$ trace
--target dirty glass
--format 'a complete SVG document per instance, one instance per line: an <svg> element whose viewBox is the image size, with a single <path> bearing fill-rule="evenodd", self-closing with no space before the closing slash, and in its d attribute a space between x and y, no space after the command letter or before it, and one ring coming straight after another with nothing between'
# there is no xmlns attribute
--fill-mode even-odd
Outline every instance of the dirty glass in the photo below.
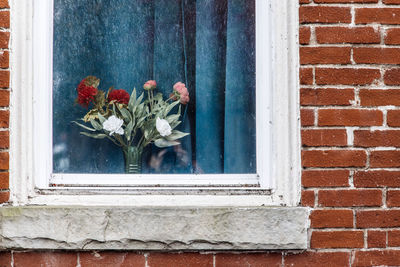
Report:
<svg viewBox="0 0 400 267"><path fill-rule="evenodd" d="M106 91L111 86L131 92L134 87L140 92L146 80L157 80L158 90L168 97L174 84L179 81L185 83L190 93L190 103L182 108L182 123L178 130L191 133L177 146L161 149L151 145L142 153L142 173L256 173L255 109L255 0L54 0L53 71L53 172L58 173L124 173L124 160L122 150L107 139L99 140L80 135L81 128L71 122L82 117L89 110L74 103L77 85L85 76L94 75L101 79L99 89Z"/></svg>

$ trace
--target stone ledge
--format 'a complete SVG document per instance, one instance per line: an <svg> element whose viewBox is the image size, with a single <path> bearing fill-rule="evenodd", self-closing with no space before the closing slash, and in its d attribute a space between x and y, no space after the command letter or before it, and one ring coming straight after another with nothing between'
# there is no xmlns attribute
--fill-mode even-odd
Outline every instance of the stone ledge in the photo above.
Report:
<svg viewBox="0 0 400 267"><path fill-rule="evenodd" d="M45 206L24 206L22 207L0 207L0 247L10 249L68 249L91 250L259 250L292 249L307 249L307 242L308 208L298 207L289 208L285 207L211 208L197 208L131 207L87 207Z"/></svg>

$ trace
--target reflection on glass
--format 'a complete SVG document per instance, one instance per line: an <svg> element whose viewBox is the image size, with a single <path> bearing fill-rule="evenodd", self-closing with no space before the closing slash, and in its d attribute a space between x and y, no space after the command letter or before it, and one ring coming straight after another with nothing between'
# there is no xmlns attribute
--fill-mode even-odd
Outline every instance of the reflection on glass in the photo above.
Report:
<svg viewBox="0 0 400 267"><path fill-rule="evenodd" d="M53 168L55 173L124 173L124 161L122 151L109 141L92 139L79 134L81 129L70 122L82 116L87 112L85 108L74 106L77 85L86 76L93 75L102 79L100 89L106 91L111 86L126 89L129 93L135 88L140 92L145 81L155 79L159 90L166 98L172 90L171 85L183 80L189 90L190 102L182 112L183 121L179 130L190 133L179 145L165 149L149 146L143 153L142 172L147 173L256 173L255 144L255 0L79 0L54 0L53 137Z"/></svg>

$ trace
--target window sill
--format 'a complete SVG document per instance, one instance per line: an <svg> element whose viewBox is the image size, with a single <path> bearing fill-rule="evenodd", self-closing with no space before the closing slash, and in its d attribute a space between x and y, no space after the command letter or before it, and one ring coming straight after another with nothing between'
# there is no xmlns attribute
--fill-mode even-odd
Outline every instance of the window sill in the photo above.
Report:
<svg viewBox="0 0 400 267"><path fill-rule="evenodd" d="M1 225L1 239L0 244L2 248L23 249L57 249L102 250L247 250L307 249L307 237L308 209L303 207L143 207L117 207L47 206L20 206L18 207L0 207Z"/></svg>

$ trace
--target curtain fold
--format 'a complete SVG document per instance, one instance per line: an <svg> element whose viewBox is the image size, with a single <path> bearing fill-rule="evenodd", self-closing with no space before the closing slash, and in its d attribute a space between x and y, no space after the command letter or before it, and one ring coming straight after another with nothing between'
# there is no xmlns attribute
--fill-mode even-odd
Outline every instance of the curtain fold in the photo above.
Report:
<svg viewBox="0 0 400 267"><path fill-rule="evenodd" d="M225 173L250 173L255 172L255 166L256 162L255 153L255 135L256 131L255 118L255 33L254 35L255 27L255 1L228 0L227 44L225 108L225 143L224 169Z"/></svg>
<svg viewBox="0 0 400 267"><path fill-rule="evenodd" d="M226 10L227 4L227 0L197 0L196 11L196 73L196 161L199 172L212 173L223 173L224 139L224 119L225 85L226 47L226 27L227 15Z"/></svg>
<svg viewBox="0 0 400 267"><path fill-rule="evenodd" d="M162 159L158 158L160 149L151 146L146 153L144 172L177 173L255 173L255 74L254 35L255 27L254 16L255 0L80 0L54 0L54 41L53 124L54 146L66 146L63 150L54 154L54 172L123 173L122 152L112 144L79 136L79 128L71 126L70 122L82 116L84 109L73 106L76 85L87 75L96 75L102 80L100 89L105 90L114 85L116 89L125 89L130 92L134 87L141 92L144 81L156 79L159 90L168 98L174 84L179 81L186 83L190 93L191 101L182 111L182 122L179 129L191 133L189 137L184 138L180 146L169 148ZM163 162L157 170L149 162L155 159Z"/></svg>

